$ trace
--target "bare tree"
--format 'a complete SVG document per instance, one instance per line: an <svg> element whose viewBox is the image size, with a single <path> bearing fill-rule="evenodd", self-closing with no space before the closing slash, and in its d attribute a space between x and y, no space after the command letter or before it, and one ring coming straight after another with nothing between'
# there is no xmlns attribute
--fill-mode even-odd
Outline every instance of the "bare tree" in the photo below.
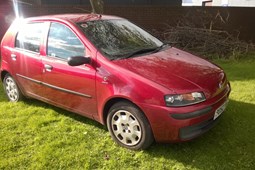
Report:
<svg viewBox="0 0 255 170"><path fill-rule="evenodd" d="M103 8L104 4L103 0L90 0L90 1L92 8L92 13L102 14L103 12Z"/></svg>

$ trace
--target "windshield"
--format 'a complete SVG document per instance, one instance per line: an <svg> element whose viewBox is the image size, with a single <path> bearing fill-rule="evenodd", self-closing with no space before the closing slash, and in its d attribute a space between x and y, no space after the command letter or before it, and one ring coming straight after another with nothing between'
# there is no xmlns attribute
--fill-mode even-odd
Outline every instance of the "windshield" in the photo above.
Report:
<svg viewBox="0 0 255 170"><path fill-rule="evenodd" d="M146 49L155 49L160 47L164 44L156 38L151 35L137 26L126 20L122 19L116 19L114 20L103 20L91 21L82 23L78 23L79 27L80 27L87 37L100 51L104 53L106 57L112 60L131 57L129 55L135 53L138 51L142 51L147 52Z"/></svg>

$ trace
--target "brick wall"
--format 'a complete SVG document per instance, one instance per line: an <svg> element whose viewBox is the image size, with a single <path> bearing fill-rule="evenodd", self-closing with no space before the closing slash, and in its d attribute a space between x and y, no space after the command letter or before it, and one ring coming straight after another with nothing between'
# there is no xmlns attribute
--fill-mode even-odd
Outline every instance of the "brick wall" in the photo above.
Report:
<svg viewBox="0 0 255 170"><path fill-rule="evenodd" d="M248 41L251 40L255 43L255 33L254 35L255 25L254 19L255 17L255 8L232 8L210 7L181 7L148 5L142 6L115 6L105 6L104 11L105 14L114 15L120 16L128 19L149 30L155 29L156 30L161 30L165 28L165 24L173 25L173 26L185 16L186 16L186 20L191 20L195 24L200 25L211 26L208 21L213 20L213 29L219 29L226 30L232 32L240 31L240 38ZM90 6L49 6L44 5L40 6L21 6L21 11L23 11L23 16L27 17L32 16L45 15L49 14L70 13L86 13L91 10ZM6 15L12 13L10 10L3 10L8 8L0 6L0 15L1 23L3 23L2 20L1 15ZM6 30L6 26L0 30L0 37L2 32ZM220 17L224 19L222 22ZM215 16L218 16L216 21ZM8 26L8 23L3 24Z"/></svg>
<svg viewBox="0 0 255 170"><path fill-rule="evenodd" d="M12 7L8 5L1 5L0 3L0 42L4 34L8 28L11 23L13 19L14 13L13 15Z"/></svg>

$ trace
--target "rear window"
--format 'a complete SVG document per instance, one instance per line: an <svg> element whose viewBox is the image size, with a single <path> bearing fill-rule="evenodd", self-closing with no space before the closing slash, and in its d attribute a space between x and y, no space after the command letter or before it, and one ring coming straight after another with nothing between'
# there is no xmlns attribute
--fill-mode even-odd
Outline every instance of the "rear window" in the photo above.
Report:
<svg viewBox="0 0 255 170"><path fill-rule="evenodd" d="M23 49L34 52L39 53L41 38L42 38L43 26L44 23L28 23L24 25L23 25L20 31L18 32L15 43L15 47L18 48Z"/></svg>

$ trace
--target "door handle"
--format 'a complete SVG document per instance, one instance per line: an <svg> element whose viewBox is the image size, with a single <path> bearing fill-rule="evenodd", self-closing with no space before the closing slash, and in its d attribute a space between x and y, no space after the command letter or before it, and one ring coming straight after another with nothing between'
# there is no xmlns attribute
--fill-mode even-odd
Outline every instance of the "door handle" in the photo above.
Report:
<svg viewBox="0 0 255 170"><path fill-rule="evenodd" d="M12 60L16 61L17 57L15 54L11 54L11 56Z"/></svg>
<svg viewBox="0 0 255 170"><path fill-rule="evenodd" d="M51 72L53 68L51 65L45 64L44 67L46 71Z"/></svg>

